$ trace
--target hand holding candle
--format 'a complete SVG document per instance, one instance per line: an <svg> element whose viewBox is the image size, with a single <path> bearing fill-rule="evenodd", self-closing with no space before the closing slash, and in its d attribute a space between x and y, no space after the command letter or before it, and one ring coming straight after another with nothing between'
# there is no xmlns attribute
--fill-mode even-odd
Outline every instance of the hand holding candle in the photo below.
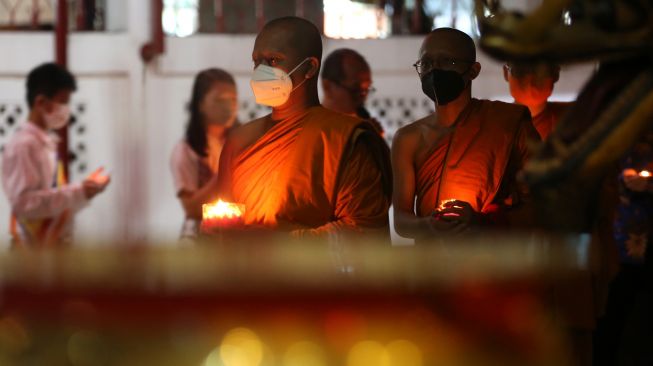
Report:
<svg viewBox="0 0 653 366"><path fill-rule="evenodd" d="M448 220L459 217L459 213L451 210L452 209L456 209L463 208L459 205L456 205L457 199L447 199L442 201L438 207L434 212L434 217L437 219Z"/></svg>
<svg viewBox="0 0 653 366"><path fill-rule="evenodd" d="M630 190L634 192L645 192L651 190L650 186L650 182L652 174L647 170L637 171L633 169L625 169L622 173L624 183L626 187Z"/></svg>
<svg viewBox="0 0 653 366"><path fill-rule="evenodd" d="M454 199L443 200L435 211L433 216L435 220L439 221L450 222L455 224L451 229L452 232L461 232L467 229L470 225L474 223L477 214L469 203L467 202Z"/></svg>
<svg viewBox="0 0 653 366"><path fill-rule="evenodd" d="M88 200L92 198L103 191L107 187L110 182L110 174L104 172L104 168L100 167L88 176L82 183L83 190L85 195Z"/></svg>

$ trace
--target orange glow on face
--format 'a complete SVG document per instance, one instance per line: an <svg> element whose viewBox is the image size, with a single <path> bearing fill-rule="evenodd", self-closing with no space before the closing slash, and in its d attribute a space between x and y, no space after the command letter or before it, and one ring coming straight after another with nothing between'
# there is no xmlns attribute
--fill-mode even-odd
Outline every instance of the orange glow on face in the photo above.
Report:
<svg viewBox="0 0 653 366"><path fill-rule="evenodd" d="M639 173L639 174L641 177L645 177L646 178L651 177L651 173L649 171L645 170L644 170Z"/></svg>
<svg viewBox="0 0 653 366"><path fill-rule="evenodd" d="M245 210L243 205L232 203L226 202L219 200L214 203L206 204L202 205L202 216L203 220L212 219L230 219L239 218L243 216Z"/></svg>

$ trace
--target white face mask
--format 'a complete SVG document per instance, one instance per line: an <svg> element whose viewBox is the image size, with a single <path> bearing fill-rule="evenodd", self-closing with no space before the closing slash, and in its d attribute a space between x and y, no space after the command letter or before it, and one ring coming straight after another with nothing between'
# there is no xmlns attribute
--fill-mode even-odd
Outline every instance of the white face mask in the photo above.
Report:
<svg viewBox="0 0 653 366"><path fill-rule="evenodd" d="M45 123L47 129L52 130L57 130L67 125L70 119L71 113L70 108L67 104L63 104L54 102L54 106L52 111L44 115L44 119Z"/></svg>
<svg viewBox="0 0 653 366"><path fill-rule="evenodd" d="M250 84L258 104L266 105L272 107L277 107L286 103L290 96L291 92L303 84L307 79L304 80L293 88L292 82L290 75L310 58L306 58L288 73L280 69L261 64L255 69L251 79Z"/></svg>

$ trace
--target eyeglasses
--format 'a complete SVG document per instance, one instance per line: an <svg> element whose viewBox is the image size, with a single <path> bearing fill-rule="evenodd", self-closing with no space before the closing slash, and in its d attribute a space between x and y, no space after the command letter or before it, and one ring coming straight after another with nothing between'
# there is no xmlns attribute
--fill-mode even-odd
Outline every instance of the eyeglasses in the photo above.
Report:
<svg viewBox="0 0 653 366"><path fill-rule="evenodd" d="M334 81L335 84L344 89L348 91L350 94L358 96L370 95L376 92L376 88L372 86L371 86L367 88L353 87L349 87L337 81Z"/></svg>
<svg viewBox="0 0 653 366"><path fill-rule="evenodd" d="M437 68L445 70L452 70L456 69L458 65L465 64L472 64L476 61L460 60L444 57L435 61L430 59L426 59L418 60L413 66L417 72L420 77L432 70L432 69Z"/></svg>

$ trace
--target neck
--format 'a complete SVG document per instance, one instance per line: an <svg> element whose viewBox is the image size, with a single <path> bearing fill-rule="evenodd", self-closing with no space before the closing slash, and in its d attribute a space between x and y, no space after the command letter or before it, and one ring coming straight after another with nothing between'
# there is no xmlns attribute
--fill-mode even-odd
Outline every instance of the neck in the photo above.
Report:
<svg viewBox="0 0 653 366"><path fill-rule="evenodd" d="M28 121L43 130L47 130L46 126L45 121L41 115L36 113L35 111L30 111L28 118Z"/></svg>
<svg viewBox="0 0 653 366"><path fill-rule="evenodd" d="M546 109L547 103L545 100L543 103L534 104L528 105L527 106L530 112L532 119L540 114Z"/></svg>
<svg viewBox="0 0 653 366"><path fill-rule="evenodd" d="M292 93L290 98L284 105L273 108L272 115L272 119L275 121L283 120L294 116L305 111L309 108L321 105L318 97L316 85L311 84L304 88L299 88Z"/></svg>
<svg viewBox="0 0 653 366"><path fill-rule="evenodd" d="M325 95L323 99L322 104L324 108L344 114L349 115L356 115L356 110L347 110L342 108L342 104L337 103L331 98Z"/></svg>
<svg viewBox="0 0 653 366"><path fill-rule="evenodd" d="M207 128L207 136L212 137L216 139L221 140L225 139L227 128L226 128L222 126L213 126Z"/></svg>
<svg viewBox="0 0 653 366"><path fill-rule="evenodd" d="M436 105L436 111L437 121L438 125L445 127L449 127L453 125L456 121L459 116L471 101L471 89L467 88L457 99L443 106Z"/></svg>

